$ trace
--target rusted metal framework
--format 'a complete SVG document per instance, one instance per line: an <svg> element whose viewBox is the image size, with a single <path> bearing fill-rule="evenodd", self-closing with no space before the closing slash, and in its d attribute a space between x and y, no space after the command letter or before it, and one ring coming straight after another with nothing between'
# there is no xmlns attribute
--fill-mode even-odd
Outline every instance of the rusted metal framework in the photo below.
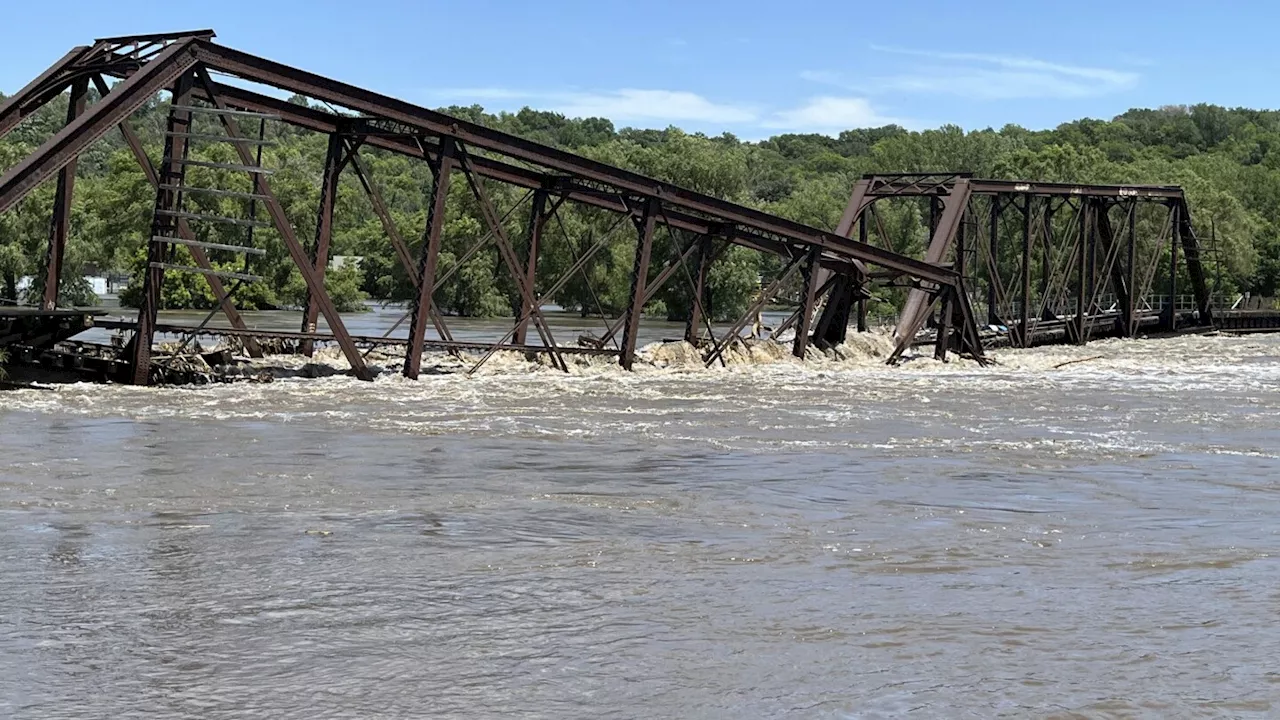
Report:
<svg viewBox="0 0 1280 720"><path fill-rule="evenodd" d="M1182 189L1170 186L1105 186L978 179L962 172L864 176L855 186L837 231L892 251L906 248L908 240L888 233L879 208L890 201L923 204L929 233L921 253L926 262L955 269L962 285L975 294L974 306L985 309L987 327L1007 334L1008 343L1024 347L1046 342L1084 342L1102 335L1132 337L1144 330L1174 331L1181 325L1212 326L1214 315L1199 246ZM927 324L935 325L938 356L973 332L947 295L913 285L894 330L899 342L893 357L900 356ZM864 330L866 298L858 295L858 286L840 281L828 283L828 299L819 320L815 340L832 345L844 341L848 318L856 311ZM1195 304L1181 313L1177 301L1180 277L1188 280ZM872 275L893 282L894 272Z"/></svg>
<svg viewBox="0 0 1280 720"><path fill-rule="evenodd" d="M188 145L195 137L193 116L202 112L215 116L241 163L219 167L248 174L252 190L238 194L264 210L268 220L213 218L220 221L274 227L306 285L307 300L298 337L306 348L320 339L336 341L358 378L372 377L358 346L402 341L352 337L324 287L338 177L343 172L355 172L417 292L408 323L404 375L417 377L425 349L472 350L475 343L456 343L432 296L444 280L438 266L449 184L463 181L476 201L489 234L477 244L493 244L520 298L520 311L506 336L487 347L485 357L504 349L548 354L559 368L570 351L616 355L621 366L632 367L644 307L669 280L688 281L692 297L685 337L705 348L707 364L716 362L764 303L798 275L803 278L801 308L777 332L795 328L794 352L802 357L809 345L818 298L831 295L838 300L868 296L868 283L885 279L912 287L911 315L904 320L905 336L932 299L944 304L958 340L949 347L982 359L982 343L963 272L935 251L920 259L894 251L852 236L853 218L832 233L692 191L223 46L207 31L101 39L73 50L0 106L0 135L68 88L72 98L65 128L0 177L0 214L8 210L45 180L58 182L48 255L44 305L54 306L67 235L76 157L106 133L119 129L157 193L141 309L132 341L125 350L131 383L149 383L161 285L166 270L203 274L234 332L243 335L250 353L260 353L223 280L248 281L252 275L216 269L209 253L261 253L261 248L198 241L189 224L202 218L185 209L184 197L194 192L232 192L187 186ZM620 227L631 227L635 249L629 304L598 341L575 348L556 341L542 308L616 233L583 250L562 278L539 286L536 267L551 221L565 202L616 212ZM297 235L261 165L260 142L242 129L245 118L278 121L328 135L329 147L321 189L316 236L309 246ZM784 268L746 315L716 336L704 310L708 266L731 244L781 257ZM397 231L359 153L365 146L425 160L434 176L421 251L415 254ZM129 123L129 116L163 90L172 94L163 159L154 166ZM496 181L527 190L528 237L512 238L486 184ZM334 113L289 103L226 81L228 77L299 94L340 109ZM957 225L961 206L946 194L938 232ZM674 258L654 258L656 234L679 238ZM833 315L843 302L829 303L818 327L824 339L835 333ZM174 249L188 250L195 266L174 265ZM90 84L102 95L95 104L84 103ZM316 332L322 316L330 332ZM605 345L621 334L615 349Z"/></svg>

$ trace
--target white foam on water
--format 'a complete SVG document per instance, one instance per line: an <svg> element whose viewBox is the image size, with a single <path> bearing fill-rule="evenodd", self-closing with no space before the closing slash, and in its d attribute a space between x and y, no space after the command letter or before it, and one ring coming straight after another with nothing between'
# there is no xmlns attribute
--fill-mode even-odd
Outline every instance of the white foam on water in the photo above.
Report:
<svg viewBox="0 0 1280 720"><path fill-rule="evenodd" d="M1138 341L1104 340L1081 346L992 351L989 367L953 356L946 364L933 359L931 348L895 367L884 364L894 344L887 333L851 334L849 343L825 351L812 348L803 361L791 356L790 346L770 341L739 343L725 350L725 364L704 368L701 352L686 343L655 343L640 349L634 373L623 370L609 357L567 356L569 373L513 352L498 352L474 376L465 373L480 356L433 356L416 382L400 376L397 357L377 357L383 372L370 384L340 373L348 367L337 349L324 348L311 359L294 356L268 358L261 364L295 370L317 362L337 373L326 377L287 377L268 384L241 383L171 388L142 388L82 383L0 393L0 406L7 410L103 417L323 424L407 434L471 433L531 437L622 436L704 444L716 448L752 447L807 448L887 445L929 452L954 450L951 437L932 437L918 429L944 423L950 432L963 432L968 451L1010 452L1038 448L1055 456L1090 451L1107 454L1172 451L1178 444L1115 430L1090 435L1074 426L1101 412L1117 417L1119 422L1145 422L1183 393L1196 400L1178 408L1177 422L1225 423L1244 406L1255 423L1274 422L1280 410L1280 338L1200 336ZM1010 432L1010 424L1042 427L1044 446ZM904 426L901 446L868 429ZM1230 394L1233 403L1205 402L1206 394ZM1224 452L1267 452L1269 448L1221 447ZM999 408L1019 398L1018 408Z"/></svg>

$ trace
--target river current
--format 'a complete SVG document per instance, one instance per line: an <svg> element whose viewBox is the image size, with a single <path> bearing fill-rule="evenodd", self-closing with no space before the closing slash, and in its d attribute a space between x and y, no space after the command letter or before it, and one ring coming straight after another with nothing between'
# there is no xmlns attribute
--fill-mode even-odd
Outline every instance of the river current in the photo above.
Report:
<svg viewBox="0 0 1280 720"><path fill-rule="evenodd" d="M1280 337L1102 341L1088 346L997 352L995 367L920 359L885 368L873 342L837 358L798 362L764 354L705 371L653 345L635 374L597 364L558 371L501 356L472 377L446 371L409 382L390 371L369 384L345 376L185 388L72 385L0 393L0 718L476 718L1277 717L1280 703Z"/></svg>

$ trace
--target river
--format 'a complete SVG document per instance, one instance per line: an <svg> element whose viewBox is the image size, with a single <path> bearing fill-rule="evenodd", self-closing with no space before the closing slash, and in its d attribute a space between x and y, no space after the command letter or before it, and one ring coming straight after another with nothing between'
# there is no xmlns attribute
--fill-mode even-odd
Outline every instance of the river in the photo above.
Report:
<svg viewBox="0 0 1280 720"><path fill-rule="evenodd" d="M1185 337L996 353L995 367L922 359L886 368L872 344L842 360L763 360L704 370L674 360L629 373L594 363L565 373L500 357L476 375L426 374L415 383L390 372L367 384L344 376L179 389L77 385L0 393L0 718L368 718L521 716L534 718L1275 717L1280 709L1280 337Z"/></svg>

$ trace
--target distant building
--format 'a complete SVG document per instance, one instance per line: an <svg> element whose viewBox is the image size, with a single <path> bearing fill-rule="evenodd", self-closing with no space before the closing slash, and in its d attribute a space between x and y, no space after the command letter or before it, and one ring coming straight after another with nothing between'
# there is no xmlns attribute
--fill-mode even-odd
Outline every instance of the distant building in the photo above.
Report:
<svg viewBox="0 0 1280 720"><path fill-rule="evenodd" d="M364 256L345 256L340 255L331 257L329 263L329 267L333 269L340 269L349 266L359 269L364 259Z"/></svg>

